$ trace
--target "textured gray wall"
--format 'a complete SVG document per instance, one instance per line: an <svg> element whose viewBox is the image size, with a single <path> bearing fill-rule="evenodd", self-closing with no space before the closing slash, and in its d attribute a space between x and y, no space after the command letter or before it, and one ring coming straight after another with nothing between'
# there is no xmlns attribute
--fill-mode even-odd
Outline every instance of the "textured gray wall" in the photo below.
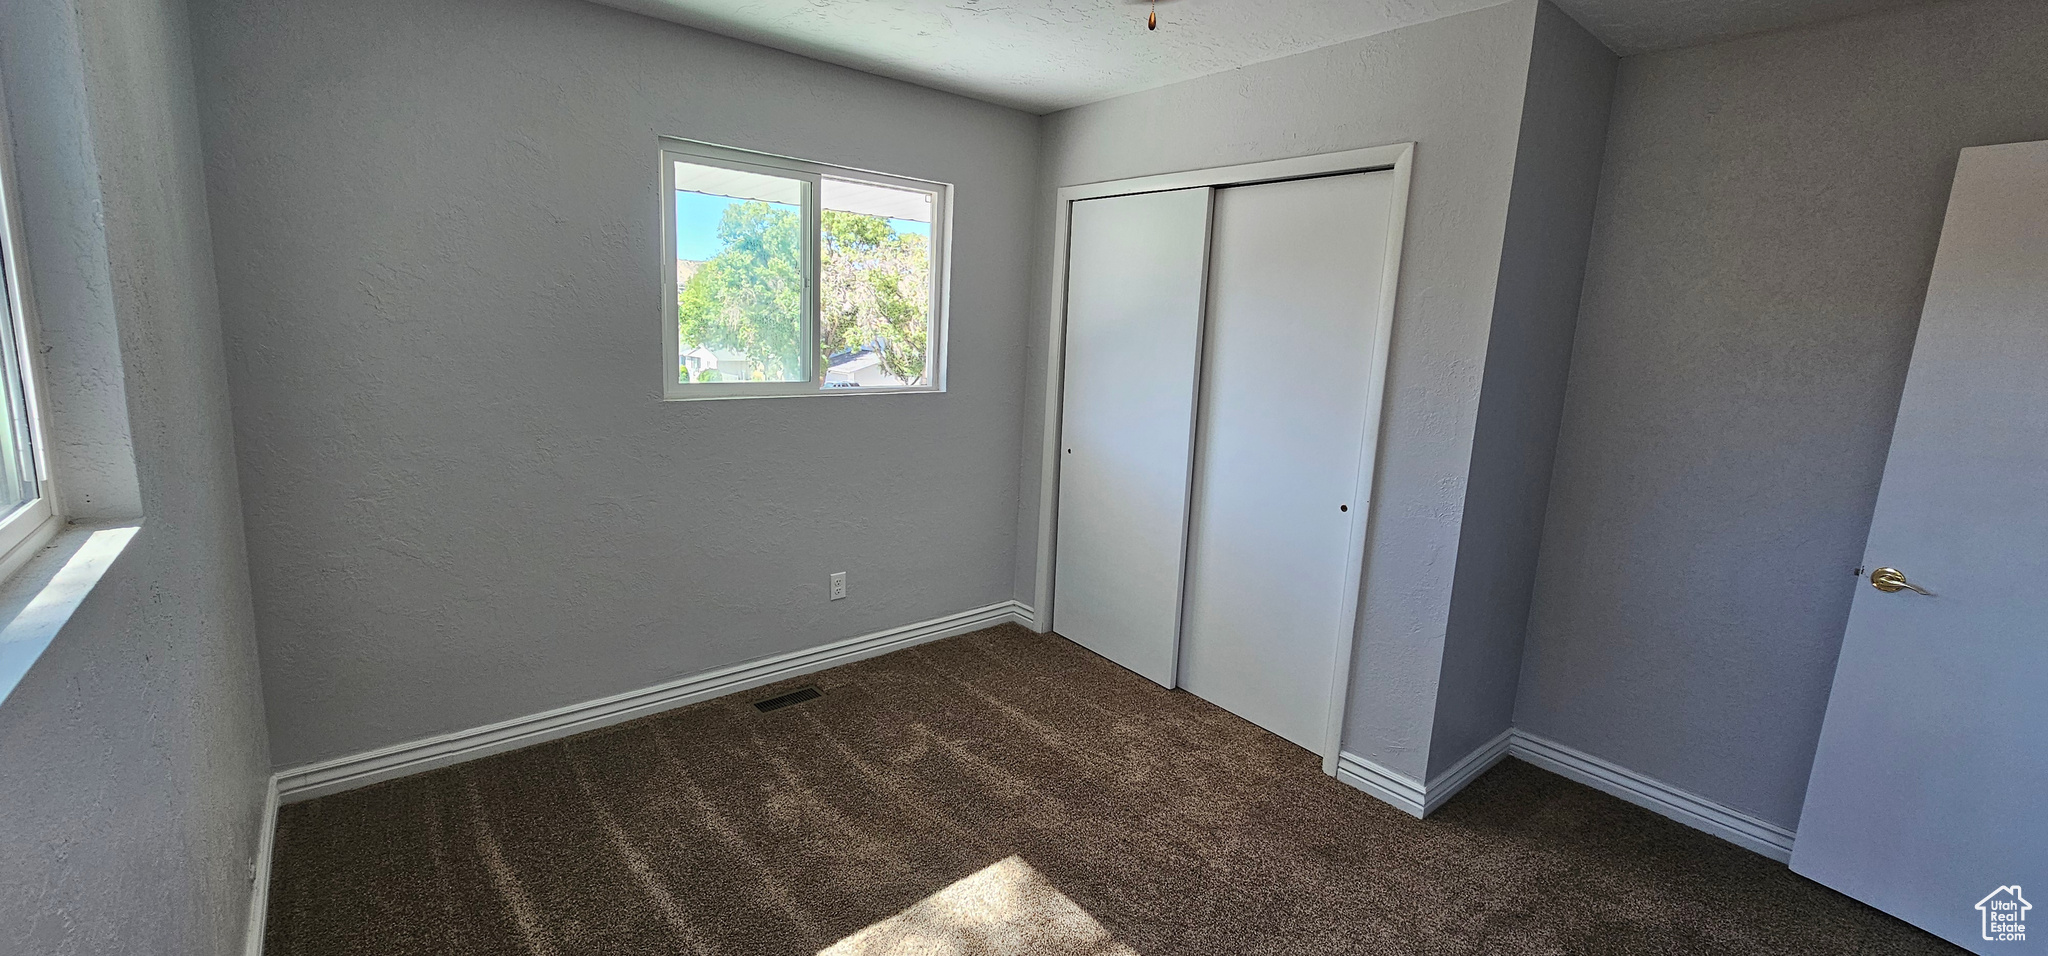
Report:
<svg viewBox="0 0 2048 956"><path fill-rule="evenodd" d="M43 356L57 378L90 391L73 408L120 408L133 435L132 472L146 526L0 709L0 953L227 953L239 948L268 764L208 228L186 11L178 0L81 0L77 5L0 1L0 61L18 128L24 178L68 167L69 175L25 182L29 271L37 281L102 277L85 298L109 308L44 311L43 326L65 344ZM87 122L64 136L37 136L81 117Z"/></svg>
<svg viewBox="0 0 2048 956"><path fill-rule="evenodd" d="M1515 2L1051 115L1046 119L1048 184L1056 186L1414 141L1417 148L1395 323L1364 594L1365 629L1356 663L1345 733L1345 748L1417 778L1425 769L1480 385L1508 205L1536 2ZM1023 469L1027 479L1018 518L1022 537L1036 538L1039 415L1045 357L1034 353ZM1047 305L1042 290L1034 305L1031 344L1041 344ZM1020 572L1017 593L1029 595L1036 581Z"/></svg>
<svg viewBox="0 0 2048 956"><path fill-rule="evenodd" d="M1537 12L1512 190L1474 436L1428 764L1428 775L1439 774L1510 727L1555 449L1600 174L1617 60L1602 44L1556 7L1545 1Z"/></svg>
<svg viewBox="0 0 2048 956"><path fill-rule="evenodd" d="M237 432L275 760L285 767L529 714L747 660L1006 600L1011 596L1021 366L1038 119L575 0L199 0L200 84ZM675 403L657 401L661 319L655 148L664 133L955 183L950 393ZM849 571L850 598L827 603L827 574Z"/></svg>
<svg viewBox="0 0 2048 956"><path fill-rule="evenodd" d="M1623 61L1515 716L1518 725L1783 826L1795 825L1863 547L1958 151L1963 147L2048 137L2048 8L2036 0L1946 4Z"/></svg>

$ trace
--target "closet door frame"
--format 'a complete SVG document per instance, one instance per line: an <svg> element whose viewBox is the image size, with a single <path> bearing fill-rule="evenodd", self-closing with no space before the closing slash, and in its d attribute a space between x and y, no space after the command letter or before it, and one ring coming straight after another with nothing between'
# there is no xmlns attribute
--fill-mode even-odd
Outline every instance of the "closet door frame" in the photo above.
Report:
<svg viewBox="0 0 2048 956"><path fill-rule="evenodd" d="M1345 590L1339 619L1351 623L1336 639L1331 672L1332 684L1320 753L1325 774L1335 775L1359 623L1366 548L1374 506L1373 485L1383 413L1386 374L1415 144L1411 142L1276 160L1062 187L1057 190L1053 236L1050 312L1047 328L1035 588L1032 620L1035 631L1049 631L1055 597L1054 560L1058 518L1061 419L1063 392L1070 220L1073 202L1124 195L1203 187L1218 188L1351 173L1388 171L1395 177L1379 301L1366 304L1374 316L1373 352L1367 364L1367 405L1355 497L1343 580L1351 583Z"/></svg>

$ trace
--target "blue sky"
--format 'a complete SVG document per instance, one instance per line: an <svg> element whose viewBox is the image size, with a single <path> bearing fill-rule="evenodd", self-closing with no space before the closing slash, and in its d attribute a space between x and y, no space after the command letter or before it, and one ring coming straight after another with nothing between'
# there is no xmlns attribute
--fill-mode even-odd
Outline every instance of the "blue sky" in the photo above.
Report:
<svg viewBox="0 0 2048 956"><path fill-rule="evenodd" d="M679 259L701 261L715 256L722 248L716 235L718 223L725 208L737 200L680 190L676 190L677 254ZM930 236L930 224L892 218L889 223L899 232Z"/></svg>

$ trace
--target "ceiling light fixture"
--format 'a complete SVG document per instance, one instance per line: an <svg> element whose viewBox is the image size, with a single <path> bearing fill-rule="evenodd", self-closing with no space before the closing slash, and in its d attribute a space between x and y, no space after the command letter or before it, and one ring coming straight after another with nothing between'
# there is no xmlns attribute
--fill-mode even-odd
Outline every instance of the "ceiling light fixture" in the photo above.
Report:
<svg viewBox="0 0 2048 956"><path fill-rule="evenodd" d="M1156 5L1161 0L1126 0L1126 2L1135 3L1145 3L1148 7L1147 30L1156 30L1158 25L1156 10Z"/></svg>

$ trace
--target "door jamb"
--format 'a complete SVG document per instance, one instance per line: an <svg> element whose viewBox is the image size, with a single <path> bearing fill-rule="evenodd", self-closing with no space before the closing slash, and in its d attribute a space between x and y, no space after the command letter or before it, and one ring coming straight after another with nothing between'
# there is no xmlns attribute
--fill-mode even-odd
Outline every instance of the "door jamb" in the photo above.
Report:
<svg viewBox="0 0 2048 956"><path fill-rule="evenodd" d="M1376 304L1373 353L1367 365L1367 404L1358 475L1357 508L1353 513L1345 576L1355 586L1345 589L1339 618L1352 623L1334 640L1330 696L1321 753L1325 775L1335 773L1356 645L1359 641L1364 580L1390 346L1415 144L1411 142L1268 161L1061 187L1057 190L1053 237L1050 313L1047 329L1033 628L1041 632L1050 631L1054 598L1053 563L1057 515L1069 237L1071 203L1082 200L1199 187L1217 188L1359 172L1389 171L1394 175L1379 300Z"/></svg>

